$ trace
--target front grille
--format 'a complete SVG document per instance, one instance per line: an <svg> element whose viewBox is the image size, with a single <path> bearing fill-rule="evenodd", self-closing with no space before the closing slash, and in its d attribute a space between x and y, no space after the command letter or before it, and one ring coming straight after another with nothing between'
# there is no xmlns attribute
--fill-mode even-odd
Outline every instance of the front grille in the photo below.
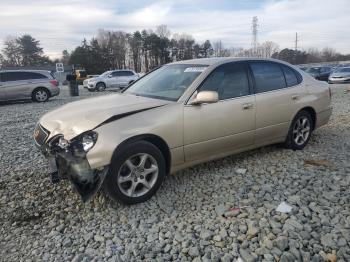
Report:
<svg viewBox="0 0 350 262"><path fill-rule="evenodd" d="M46 130L38 123L35 128L34 133L34 139L37 144L37 145L41 146L44 145L45 142L49 135L49 132Z"/></svg>

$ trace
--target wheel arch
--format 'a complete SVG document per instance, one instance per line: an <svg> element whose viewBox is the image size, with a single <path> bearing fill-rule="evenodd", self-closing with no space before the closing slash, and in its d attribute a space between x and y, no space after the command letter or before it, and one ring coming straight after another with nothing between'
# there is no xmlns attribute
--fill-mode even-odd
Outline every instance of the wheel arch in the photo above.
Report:
<svg viewBox="0 0 350 262"><path fill-rule="evenodd" d="M171 156L170 149L167 143L159 136L152 134L141 134L143 135L139 135L128 138L121 143L117 146L113 153L112 159L123 147L130 143L132 143L138 141L145 141L150 143L157 147L161 152L164 157L166 166L166 173L168 174L170 173L171 165Z"/></svg>
<svg viewBox="0 0 350 262"><path fill-rule="evenodd" d="M96 87L98 84L102 84L106 87L107 87L106 83L103 81L99 81L96 83Z"/></svg>
<svg viewBox="0 0 350 262"><path fill-rule="evenodd" d="M307 107L304 107L297 111L295 115L294 114L292 121L298 113L302 111L306 111L311 114L312 120L312 130L314 130L316 126L317 116L316 112L314 108L310 106L305 106Z"/></svg>
<svg viewBox="0 0 350 262"><path fill-rule="evenodd" d="M37 91L39 89L43 89L47 91L49 95L50 98L52 96L51 92L47 87L43 86L37 86L39 87L35 87L32 91L31 93L31 97L33 97L35 91Z"/></svg>

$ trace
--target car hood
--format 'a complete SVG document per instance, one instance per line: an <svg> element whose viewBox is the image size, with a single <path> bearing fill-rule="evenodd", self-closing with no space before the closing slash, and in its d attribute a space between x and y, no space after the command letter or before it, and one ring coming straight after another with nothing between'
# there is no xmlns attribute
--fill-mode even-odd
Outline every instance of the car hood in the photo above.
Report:
<svg viewBox="0 0 350 262"><path fill-rule="evenodd" d="M40 124L50 132L50 138L56 135L61 134L67 139L69 140L82 133L93 129L100 125L118 118L122 117L142 111L151 109L174 102L162 100L143 97L126 94L114 94L72 102L47 113L40 120Z"/></svg>
<svg viewBox="0 0 350 262"><path fill-rule="evenodd" d="M90 81L97 81L102 79L99 75L98 77L94 77L87 79Z"/></svg>

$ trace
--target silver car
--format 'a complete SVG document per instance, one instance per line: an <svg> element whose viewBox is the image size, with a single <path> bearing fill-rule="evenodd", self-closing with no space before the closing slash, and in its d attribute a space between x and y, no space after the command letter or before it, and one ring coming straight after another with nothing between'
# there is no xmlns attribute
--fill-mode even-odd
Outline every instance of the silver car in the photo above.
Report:
<svg viewBox="0 0 350 262"><path fill-rule="evenodd" d="M39 70L7 70L5 71L0 71L0 101L19 100L31 99L36 102L46 102L51 97L59 95L60 90L58 86L58 81L54 77L49 71Z"/></svg>
<svg viewBox="0 0 350 262"><path fill-rule="evenodd" d="M136 73L132 70L115 70L111 71L107 71L101 75L97 77L90 78L83 81L83 86L89 90L90 91L102 91L106 89L107 88L122 88L127 86L139 78L138 74Z"/></svg>
<svg viewBox="0 0 350 262"><path fill-rule="evenodd" d="M329 77L328 82L331 83L350 83L350 67L343 67L335 70Z"/></svg>

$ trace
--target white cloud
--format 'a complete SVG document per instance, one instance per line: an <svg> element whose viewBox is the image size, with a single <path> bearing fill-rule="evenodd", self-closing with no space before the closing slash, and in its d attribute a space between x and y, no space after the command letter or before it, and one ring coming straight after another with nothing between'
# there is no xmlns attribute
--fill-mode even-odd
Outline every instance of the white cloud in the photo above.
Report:
<svg viewBox="0 0 350 262"><path fill-rule="evenodd" d="M154 1L150 4L138 7L134 2L132 10L122 10L121 5L128 6L128 1L70 0L63 0L56 2L46 0L31 1L30 5L24 0L3 0L0 11L0 39L1 43L8 35L21 35L27 32L40 40L46 53L53 57L59 55L63 49L72 49L81 42L83 38L90 38L97 33L98 28L129 31L152 28L159 24L166 24L174 32L192 34L196 40L202 41L206 39L215 40L221 39L225 46L236 46L249 47L251 42L251 20L253 16L257 15L259 19L259 41L271 40L278 43L282 47L294 47L295 32L299 33L299 47L306 49L312 46L320 48L327 46L332 47L343 53L350 53L350 33L348 28L350 24L350 7L349 0L333 0L332 2L315 0L293 0L267 1L264 5L251 9L236 10L236 1L231 4L217 2L218 8L206 8L205 1L195 1L195 6L192 2L191 8L186 8L188 2L183 0Z"/></svg>

